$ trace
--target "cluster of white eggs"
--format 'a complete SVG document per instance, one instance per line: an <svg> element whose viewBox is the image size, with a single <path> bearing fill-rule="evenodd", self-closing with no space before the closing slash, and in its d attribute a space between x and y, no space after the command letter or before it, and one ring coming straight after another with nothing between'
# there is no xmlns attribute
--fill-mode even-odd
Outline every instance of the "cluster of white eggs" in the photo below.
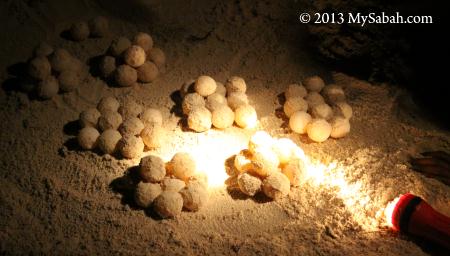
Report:
<svg viewBox="0 0 450 256"><path fill-rule="evenodd" d="M165 137L165 131L162 127L163 119L161 112L157 109L153 108L144 109L142 105L130 99L126 100L120 104L116 98L112 97L104 97L99 102L96 108L90 108L80 113L79 122L81 129L77 137L80 147L86 150L91 150L98 147L103 153L112 155L118 152L125 158L139 158L144 150L145 146L150 149L159 147L163 144Z"/></svg>
<svg viewBox="0 0 450 256"><path fill-rule="evenodd" d="M166 61L166 57L164 53L160 48L154 47L154 43L152 37L148 33L140 32L134 36L132 41L125 37L119 37L112 42L106 54L101 58L98 68L101 76L108 80L113 80L118 86L125 87L133 86L136 82L148 83L154 81L159 74L160 70L164 68Z"/></svg>
<svg viewBox="0 0 450 256"><path fill-rule="evenodd" d="M109 21L105 17L101 16L97 16L87 22L83 21L78 22L71 25L70 29L68 31L71 39L75 41L82 41L86 40L89 36L94 37L102 37L106 36L109 32Z"/></svg>
<svg viewBox="0 0 450 256"><path fill-rule="evenodd" d="M196 164L193 158L189 154L182 152L175 154L169 162L165 163L160 157L153 155L146 156L140 160L139 171L140 181L135 188L134 199L137 205L145 209L151 207L162 218L171 218L176 216L181 213L183 208L189 211L197 211L206 204L208 197L207 184L205 178L196 174Z"/></svg>
<svg viewBox="0 0 450 256"><path fill-rule="evenodd" d="M352 116L352 107L347 103L343 88L335 84L325 85L324 81L318 76L313 76L306 79L301 84L290 84L284 94L286 100L283 107L284 112L289 119L289 125L292 131L301 134L307 134L310 139L316 142L321 142L326 141L329 137L336 138L341 138L347 135L350 131L350 123L349 121Z"/></svg>
<svg viewBox="0 0 450 256"><path fill-rule="evenodd" d="M62 48L55 49L47 43L41 42L34 50L34 56L28 61L27 68L27 77L23 78L21 85L22 90L27 93L34 93L41 99L50 99L59 93L57 92L70 92L76 89L82 82L87 75L87 68L79 59L72 55L66 50Z"/></svg>
<svg viewBox="0 0 450 256"><path fill-rule="evenodd" d="M235 122L240 128L253 128L257 123L257 114L255 108L250 105L246 92L247 86L244 79L240 77L234 76L228 79L225 85L216 81L210 76L203 75L198 77L195 81L189 81L182 86L180 93L183 99L182 104L182 111L187 117L187 123L189 128L197 132L203 132L209 130L213 126L219 129L225 129L232 126Z"/></svg>
<svg viewBox="0 0 450 256"><path fill-rule="evenodd" d="M304 172L303 151L293 142L286 138L275 139L265 132L259 131L250 138L248 148L243 150L234 156L234 160L232 166L227 166L227 172L233 178L235 178L237 187L241 192L249 196L253 196L257 193L261 191L268 197L277 200L287 195L290 191L291 186L300 186Z"/></svg>

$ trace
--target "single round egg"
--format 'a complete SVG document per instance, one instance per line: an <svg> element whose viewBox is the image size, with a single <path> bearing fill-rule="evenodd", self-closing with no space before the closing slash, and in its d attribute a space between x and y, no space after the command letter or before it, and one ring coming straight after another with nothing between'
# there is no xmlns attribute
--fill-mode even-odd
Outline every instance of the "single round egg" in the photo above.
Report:
<svg viewBox="0 0 450 256"><path fill-rule="evenodd" d="M307 127L307 131L308 137L312 140L316 142L322 142L326 141L329 137L331 133L332 129L331 125L325 120L323 119L313 119L308 125Z"/></svg>
<svg viewBox="0 0 450 256"><path fill-rule="evenodd" d="M139 118L135 117L130 117L124 120L117 130L123 135L121 136L127 135L131 135L136 136L134 135L139 135L144 128L144 124L143 123Z"/></svg>
<svg viewBox="0 0 450 256"><path fill-rule="evenodd" d="M325 103L325 101L323 97L317 92L309 92L305 99L307 102L310 109L315 106L321 104Z"/></svg>
<svg viewBox="0 0 450 256"><path fill-rule="evenodd" d="M98 120L98 127L101 131L110 130L108 129L117 130L121 124L123 120L121 115L117 112L109 111L107 111L102 113Z"/></svg>
<svg viewBox="0 0 450 256"><path fill-rule="evenodd" d="M236 124L242 128L252 128L256 126L257 122L257 115L256 111L252 106L248 105L244 105L239 107L235 110L235 120Z"/></svg>
<svg viewBox="0 0 450 256"><path fill-rule="evenodd" d="M227 105L223 105L212 111L211 117L212 123L213 126L219 129L225 129L232 126L234 122L235 118L235 115L231 108L230 109Z"/></svg>
<svg viewBox="0 0 450 256"><path fill-rule="evenodd" d="M154 43L152 38L148 33L142 32L140 32L136 34L133 39L133 44L136 45L140 46L143 50L147 52L148 51L153 47L153 43Z"/></svg>
<svg viewBox="0 0 450 256"><path fill-rule="evenodd" d="M179 152L175 154L167 165L167 169L169 173L170 174L184 181L188 181L190 177L194 176L194 175L196 171L196 165L195 161L191 155L187 153L183 152Z"/></svg>
<svg viewBox="0 0 450 256"><path fill-rule="evenodd" d="M308 91L315 92L319 92L324 88L325 84L322 78L318 76L310 76L312 77L305 78L302 82Z"/></svg>
<svg viewBox="0 0 450 256"><path fill-rule="evenodd" d="M311 108L311 114L313 118L319 118L327 120L331 119L333 116L333 111L331 107L327 104L326 103L322 103L314 106Z"/></svg>
<svg viewBox="0 0 450 256"><path fill-rule="evenodd" d="M189 128L197 132L202 132L206 131L210 129L212 125L212 115L210 111L205 107L197 107L190 112L187 119L188 125Z"/></svg>
<svg viewBox="0 0 450 256"><path fill-rule="evenodd" d="M291 116L289 120L289 126L294 133L304 134L306 133L306 129L307 125L311 122L312 118L311 115L304 111L298 111L291 115Z"/></svg>
<svg viewBox="0 0 450 256"><path fill-rule="evenodd" d="M145 63L146 58L146 54L144 50L141 46L135 45L133 45L130 47L124 52L123 57L125 63L132 67L136 68L139 67Z"/></svg>
<svg viewBox="0 0 450 256"><path fill-rule="evenodd" d="M112 41L110 48L109 49L109 50L112 56L117 57L121 57L124 52L129 48L131 47L131 42L128 38L124 37L120 37Z"/></svg>
<svg viewBox="0 0 450 256"><path fill-rule="evenodd" d="M245 81L242 77L235 76L231 76L226 82L225 86L228 94L235 93L235 92L244 93L245 95L247 88Z"/></svg>
<svg viewBox="0 0 450 256"><path fill-rule="evenodd" d="M322 93L325 99L329 104L333 104L344 101L346 99L344 91L342 87L334 84L329 85L325 86Z"/></svg>
<svg viewBox="0 0 450 256"><path fill-rule="evenodd" d="M118 143L122 137L118 131L110 129L103 131L98 139L98 146L103 153L112 155L116 152L118 147Z"/></svg>
<svg viewBox="0 0 450 256"><path fill-rule="evenodd" d="M337 116L341 116L347 119L349 119L353 116L353 112L352 108L348 103L344 102L337 102L333 108L334 114Z"/></svg>
<svg viewBox="0 0 450 256"><path fill-rule="evenodd" d="M184 181L177 178L174 178L168 177L167 176L162 180L161 185L164 191L180 192L184 187L185 189L186 184Z"/></svg>
<svg viewBox="0 0 450 256"><path fill-rule="evenodd" d="M90 108L80 113L79 119L79 123L82 128L89 127L97 127L98 120L101 115L101 113L95 108Z"/></svg>
<svg viewBox="0 0 450 256"><path fill-rule="evenodd" d="M287 88L284 93L286 100L290 98L298 97L303 98L307 95L307 91L305 87L303 85L297 84L289 84Z"/></svg>
<svg viewBox="0 0 450 256"><path fill-rule="evenodd" d="M51 75L51 67L50 63L46 57L37 57L29 61L28 66L28 74L33 78L41 81L44 80Z"/></svg>
<svg viewBox="0 0 450 256"><path fill-rule="evenodd" d="M97 109L102 113L111 111L112 112L117 112L120 106L120 104L118 100L114 97L108 96L101 98L98 104L97 105Z"/></svg>
<svg viewBox="0 0 450 256"><path fill-rule="evenodd" d="M239 107L244 105L248 105L249 103L248 98L246 94L242 92L231 92L233 93L229 93L227 97L227 102L230 108L234 110L235 110Z"/></svg>
<svg viewBox="0 0 450 256"><path fill-rule="evenodd" d="M154 183L162 181L166 175L165 163L164 162L159 156L154 155L150 155L144 157L140 160L139 169L140 176L143 181L148 182L152 182Z"/></svg>
<svg viewBox="0 0 450 256"><path fill-rule="evenodd" d="M330 136L335 139L342 138L349 134L350 130L350 123L348 119L341 117L337 116L339 117L336 117L331 120L331 124L332 130Z"/></svg>
<svg viewBox="0 0 450 256"><path fill-rule="evenodd" d="M66 50L61 48L57 48L50 57L50 61L51 67L54 71L59 72L63 71L64 70L71 69L71 67L73 63L73 58L70 53Z"/></svg>
<svg viewBox="0 0 450 256"><path fill-rule="evenodd" d="M188 183L186 187L181 190L180 193L183 199L183 207L188 210L191 211L197 211L207 203L208 199L208 192L206 188L199 183L193 182L195 183Z"/></svg>
<svg viewBox="0 0 450 256"><path fill-rule="evenodd" d="M158 184L151 183L139 182L135 188L134 199L137 205L143 208L147 208L151 206L154 201L162 192L161 186Z"/></svg>
<svg viewBox="0 0 450 256"><path fill-rule="evenodd" d="M141 137L134 136L134 135L127 134L123 136L119 142L119 149L122 156L128 159L134 159L140 157L142 154L145 146Z"/></svg>
<svg viewBox="0 0 450 256"><path fill-rule="evenodd" d="M290 191L290 182L288 178L282 173L280 172L274 172L263 180L262 188L264 193L266 196L275 200L278 200L288 195Z"/></svg>
<svg viewBox="0 0 450 256"><path fill-rule="evenodd" d="M144 64L137 68L137 76L139 81L145 83L149 83L155 80L157 77L159 73L158 67L152 62L148 61L144 63Z"/></svg>
<svg viewBox="0 0 450 256"><path fill-rule="evenodd" d="M194 88L196 92L200 95L204 97L206 97L214 93L216 89L216 84L215 80L211 77L210 76L202 75L197 78Z"/></svg>
<svg viewBox="0 0 450 256"><path fill-rule="evenodd" d="M90 33L89 27L87 23L85 22L79 22L72 24L72 25L69 30L70 35L73 40L76 41L82 41L88 38Z"/></svg>
<svg viewBox="0 0 450 256"><path fill-rule="evenodd" d="M211 94L207 97L205 105L207 109L211 111L212 112L218 108L219 108L225 105L227 106L227 100L223 95L216 93L212 93L214 94Z"/></svg>
<svg viewBox="0 0 450 256"><path fill-rule="evenodd" d="M128 65L123 64L123 65L118 66L115 71L115 80L117 84L118 85L122 87L129 87L133 85L137 82L137 71L132 67Z"/></svg>
<svg viewBox="0 0 450 256"><path fill-rule="evenodd" d="M291 97L293 98L288 98L284 104L283 109L287 117L289 117L293 114L298 111L306 111L308 108L308 104L306 100L301 97Z"/></svg>
<svg viewBox="0 0 450 256"><path fill-rule="evenodd" d="M91 127L86 127L82 129L81 129L77 137L78 143L82 149L89 150L90 150L96 147L98 138L99 138L100 134L95 128Z"/></svg>
<svg viewBox="0 0 450 256"><path fill-rule="evenodd" d="M134 100L130 98L128 99L126 99L120 106L118 110L118 111L122 116L124 118L136 117L140 115L140 113L142 113L144 108L143 107L142 105L138 103Z"/></svg>
<svg viewBox="0 0 450 256"><path fill-rule="evenodd" d="M262 181L257 177L251 175L247 173L243 173L239 175L237 180L240 191L245 194L249 196L253 196L261 190Z"/></svg>
<svg viewBox="0 0 450 256"><path fill-rule="evenodd" d="M158 126L151 125L147 125L141 132L141 136L146 146L151 149L158 148L162 146L166 141L166 133L164 129L162 127Z"/></svg>
<svg viewBox="0 0 450 256"><path fill-rule="evenodd" d="M205 107L205 101L203 97L197 93L188 93L184 98L182 104L182 109L184 114L187 115L194 109L201 107Z"/></svg>
<svg viewBox="0 0 450 256"><path fill-rule="evenodd" d="M146 126L152 125L155 126L162 126L163 122L163 119L161 111L157 109L153 108L146 108L139 116L145 127Z"/></svg>
<svg viewBox="0 0 450 256"><path fill-rule="evenodd" d="M180 214L182 210L183 206L183 199L180 193L168 191L164 191L154 200L153 204L153 208L158 215L162 218L172 218Z"/></svg>
<svg viewBox="0 0 450 256"><path fill-rule="evenodd" d="M260 176L264 177L268 176L272 173L278 171L278 167L280 163L278 157L274 151L270 148L262 147L258 148L257 148L253 154L251 159L253 164L254 171Z"/></svg>

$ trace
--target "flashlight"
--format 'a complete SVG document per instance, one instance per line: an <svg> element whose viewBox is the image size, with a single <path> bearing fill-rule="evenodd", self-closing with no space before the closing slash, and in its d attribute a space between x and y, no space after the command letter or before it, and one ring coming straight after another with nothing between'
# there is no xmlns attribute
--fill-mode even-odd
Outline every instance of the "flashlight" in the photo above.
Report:
<svg viewBox="0 0 450 256"><path fill-rule="evenodd" d="M440 213L434 209L420 197L419 197L409 193L403 195L399 198L392 211L391 220L392 226L394 230L421 237L450 249L450 218Z"/></svg>

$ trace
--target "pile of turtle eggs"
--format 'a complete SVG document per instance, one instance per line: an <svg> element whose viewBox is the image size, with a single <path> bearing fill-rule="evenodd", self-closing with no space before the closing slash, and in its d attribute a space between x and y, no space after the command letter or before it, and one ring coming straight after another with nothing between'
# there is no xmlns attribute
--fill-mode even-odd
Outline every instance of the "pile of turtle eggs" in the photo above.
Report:
<svg viewBox="0 0 450 256"><path fill-rule="evenodd" d="M161 146L165 138L165 132L162 126L163 120L161 112L157 109L153 108L144 109L142 105L130 99L126 100L121 104L115 97L104 97L99 102L96 108L90 108L80 113L79 119L79 123L82 129L79 131L78 140L80 147L86 150L91 150L96 148L100 149L103 153L112 155L119 151L124 158L130 159L139 157L144 150L144 147L150 148L157 148Z"/></svg>
<svg viewBox="0 0 450 256"><path fill-rule="evenodd" d="M195 81L190 81L184 84L180 91L182 99L182 111L187 117L187 124L189 128L197 132L203 132L208 130L213 126L219 129L225 129L232 126L235 122L240 128L253 128L257 122L257 114L255 108L249 104L248 98L246 93L247 87L244 79L240 77L234 76L228 79L225 85L216 81L210 76L203 75L198 77Z"/></svg>
<svg viewBox="0 0 450 256"><path fill-rule="evenodd" d="M227 172L231 177L230 179L235 181L235 187L248 196L252 196L261 191L269 198L276 200L286 196L290 191L291 186L300 186L304 172L303 151L293 142L286 138L275 139L265 132L259 131L250 138L248 148L243 150L234 156L233 163L227 166Z"/></svg>
<svg viewBox="0 0 450 256"><path fill-rule="evenodd" d="M193 158L189 154L182 152L175 154L169 162L165 163L160 157L153 155L147 156L141 159L139 167L139 175L140 181L135 188L134 199L137 205L143 208L153 207L153 210L162 218L171 218L180 214L183 208L189 211L198 211L201 207L205 205L208 199L208 194L206 180L196 173L196 164Z"/></svg>
<svg viewBox="0 0 450 256"><path fill-rule="evenodd" d="M349 121L352 116L352 107L347 103L343 88L335 84L325 85L324 81L319 76L314 76L303 80L302 85L296 84L290 84L284 94L286 100L283 107L284 112L289 119L289 126L294 133L304 134L306 133L310 139L316 142L322 142L326 140L330 137L335 138L341 138L347 135L350 131L350 123Z"/></svg>
<svg viewBox="0 0 450 256"><path fill-rule="evenodd" d="M121 87L127 87L132 86L138 81L144 83L148 83L154 81L165 66L166 58L164 53L160 48L154 47L154 43L152 38L148 33L140 32L135 35L132 41L125 37L119 37L112 42L107 53L100 60L98 68L101 76L106 79L115 81L116 84Z"/></svg>

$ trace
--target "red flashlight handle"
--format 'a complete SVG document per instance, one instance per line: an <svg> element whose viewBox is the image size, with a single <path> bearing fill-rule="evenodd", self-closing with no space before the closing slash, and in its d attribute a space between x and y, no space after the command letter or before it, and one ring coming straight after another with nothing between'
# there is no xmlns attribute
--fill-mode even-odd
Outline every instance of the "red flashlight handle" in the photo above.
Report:
<svg viewBox="0 0 450 256"><path fill-rule="evenodd" d="M408 227L408 232L425 238L431 241L433 241L447 248L450 248L450 218L438 212L432 208L429 204L422 200L416 207L414 211L411 216Z"/></svg>

